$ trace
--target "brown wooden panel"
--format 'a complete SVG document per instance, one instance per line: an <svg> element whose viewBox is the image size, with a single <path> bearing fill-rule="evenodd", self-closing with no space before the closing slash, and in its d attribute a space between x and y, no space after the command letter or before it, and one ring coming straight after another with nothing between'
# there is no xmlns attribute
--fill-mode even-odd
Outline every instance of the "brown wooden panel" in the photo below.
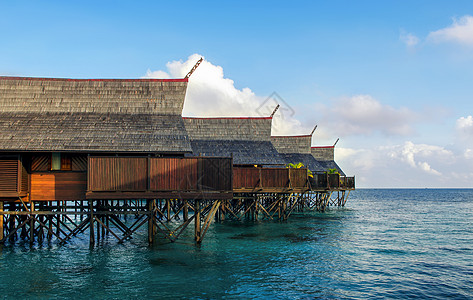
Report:
<svg viewBox="0 0 473 300"><path fill-rule="evenodd" d="M289 168L289 172L291 183L291 187L296 188L301 188L306 186L308 176L307 173L307 169L305 168Z"/></svg>
<svg viewBox="0 0 473 300"><path fill-rule="evenodd" d="M84 200L85 198L87 183L85 173L73 172L58 172L56 173L35 173L31 174L31 186L30 199L33 201L48 201L71 200Z"/></svg>
<svg viewBox="0 0 473 300"><path fill-rule="evenodd" d="M285 168L263 168L261 169L262 173L262 186L265 188L279 188L288 187L289 185L289 169Z"/></svg>
<svg viewBox="0 0 473 300"><path fill-rule="evenodd" d="M142 199L154 199L158 198L171 199L204 199L206 200L211 199L215 200L224 199L232 199L234 194L230 191L224 192L200 191L187 192L163 191L159 191L157 192L87 192L86 195L87 199L136 199L138 195L138 197Z"/></svg>
<svg viewBox="0 0 473 300"><path fill-rule="evenodd" d="M45 171L49 171L51 168L51 154L35 154L31 159L31 171L34 172Z"/></svg>
<svg viewBox="0 0 473 300"><path fill-rule="evenodd" d="M63 154L65 153L61 154L61 167L60 169L64 171L71 171L72 169L72 159L70 155L68 154Z"/></svg>
<svg viewBox="0 0 473 300"><path fill-rule="evenodd" d="M197 186L197 182L199 178L197 167L198 158L150 158L150 190L155 191L185 191L196 190Z"/></svg>
<svg viewBox="0 0 473 300"><path fill-rule="evenodd" d="M340 186L340 175L338 174L328 174L328 180L329 188L333 189L335 188L339 188Z"/></svg>
<svg viewBox="0 0 473 300"><path fill-rule="evenodd" d="M202 190L220 190L218 191L231 190L232 188L232 158L215 158L199 157L199 173L201 176L200 184Z"/></svg>
<svg viewBox="0 0 473 300"><path fill-rule="evenodd" d="M89 157L88 184L88 190L91 192L103 192L152 191L193 192L202 190L207 191L232 191L232 158L159 158L137 157ZM138 192L135 197L141 197Z"/></svg>
<svg viewBox="0 0 473 300"><path fill-rule="evenodd" d="M88 174L88 190L95 191L114 191L118 190L119 186L119 157L89 157Z"/></svg>
<svg viewBox="0 0 473 300"><path fill-rule="evenodd" d="M317 174L313 174L313 178L310 179L310 181L312 189L327 189L328 187L328 174L324 173L315 173Z"/></svg>
<svg viewBox="0 0 473 300"><path fill-rule="evenodd" d="M117 190L122 191L143 191L147 190L147 180L148 176L147 158L143 157L120 157L118 161L118 177L119 185Z"/></svg>
<svg viewBox="0 0 473 300"><path fill-rule="evenodd" d="M75 155L71 155L72 171L87 171L87 155L83 154L73 154Z"/></svg>
<svg viewBox="0 0 473 300"><path fill-rule="evenodd" d="M20 169L21 173L20 175L21 179L20 192L29 192L29 175L26 169L25 164L25 158L23 157L21 162L20 163Z"/></svg>
<svg viewBox="0 0 473 300"><path fill-rule="evenodd" d="M236 189L244 188L248 188L252 189L260 186L260 176L261 168L250 167L246 168L242 167L233 167L233 188Z"/></svg>

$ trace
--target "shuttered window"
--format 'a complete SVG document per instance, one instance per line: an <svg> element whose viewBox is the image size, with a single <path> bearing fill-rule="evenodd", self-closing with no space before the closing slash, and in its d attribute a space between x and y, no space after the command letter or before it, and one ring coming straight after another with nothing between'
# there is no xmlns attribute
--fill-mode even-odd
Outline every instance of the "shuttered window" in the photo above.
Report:
<svg viewBox="0 0 473 300"><path fill-rule="evenodd" d="M0 158L0 195L3 193L10 193L8 192L16 193L18 190L18 158Z"/></svg>

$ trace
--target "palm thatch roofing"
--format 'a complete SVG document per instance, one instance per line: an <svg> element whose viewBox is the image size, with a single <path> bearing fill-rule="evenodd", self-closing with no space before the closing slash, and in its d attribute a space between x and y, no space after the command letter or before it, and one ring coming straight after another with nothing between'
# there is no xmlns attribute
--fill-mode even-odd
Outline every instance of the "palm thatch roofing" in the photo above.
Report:
<svg viewBox="0 0 473 300"><path fill-rule="evenodd" d="M211 156L233 156L233 162L237 165L285 165L285 160L274 147L270 140L271 132L272 117L252 117L240 118L236 117L228 118L204 118L184 117L184 123L191 142L192 149L194 155Z"/></svg>
<svg viewBox="0 0 473 300"><path fill-rule="evenodd" d="M328 157L326 152L323 152L326 156L314 156L315 150L312 150L311 143L312 135L301 135L297 136L272 136L271 140L276 149L281 153L279 154L285 158L286 162L294 164L301 163L310 170L314 172L325 172L331 169L337 169L340 175L345 175L341 168L337 164L334 160L333 153L331 157Z"/></svg>
<svg viewBox="0 0 473 300"><path fill-rule="evenodd" d="M192 152L181 115L187 86L187 79L69 79L13 77L0 77L0 151L71 151L181 153Z"/></svg>

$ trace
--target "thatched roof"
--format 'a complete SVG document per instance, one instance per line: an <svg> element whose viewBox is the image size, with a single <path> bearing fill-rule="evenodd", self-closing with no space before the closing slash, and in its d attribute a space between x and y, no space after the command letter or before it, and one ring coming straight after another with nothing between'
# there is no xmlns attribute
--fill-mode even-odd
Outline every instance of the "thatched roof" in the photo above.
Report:
<svg viewBox="0 0 473 300"><path fill-rule="evenodd" d="M335 161L334 158L334 146L318 146L316 147L311 147L311 153L314 158L324 167L324 170L333 169L337 169L340 174L341 175L345 175L345 174Z"/></svg>
<svg viewBox="0 0 473 300"><path fill-rule="evenodd" d="M310 154L311 152L310 148L311 144L312 135L301 135L299 136L271 136L271 140L275 148L281 153L287 153Z"/></svg>
<svg viewBox="0 0 473 300"><path fill-rule="evenodd" d="M270 141L272 117L228 118L189 118L185 117L184 123L191 142L192 148L194 155L213 156L233 156L234 164L285 165L285 160L281 157Z"/></svg>
<svg viewBox="0 0 473 300"><path fill-rule="evenodd" d="M66 79L44 78L0 77L0 151L76 151L181 153L192 151L181 116L187 85L187 79Z"/></svg>
<svg viewBox="0 0 473 300"><path fill-rule="evenodd" d="M333 147L311 147L311 143L312 135L300 135L298 136L272 136L271 139L272 143L285 159L287 163L294 163L292 164L303 163L303 165L312 171L321 172L327 171L330 169L337 169L340 174L344 176L344 173L334 160L333 151ZM330 148L332 152L330 157ZM323 149L319 151L316 149ZM324 150L326 148L329 150Z"/></svg>

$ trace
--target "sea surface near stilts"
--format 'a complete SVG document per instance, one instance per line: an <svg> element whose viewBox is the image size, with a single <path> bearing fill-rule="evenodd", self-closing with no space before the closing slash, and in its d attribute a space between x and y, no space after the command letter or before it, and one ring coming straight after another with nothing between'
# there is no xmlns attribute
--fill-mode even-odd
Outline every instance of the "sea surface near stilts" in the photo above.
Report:
<svg viewBox="0 0 473 300"><path fill-rule="evenodd" d="M113 240L113 235L90 250L86 235L77 237L64 246L46 242L42 245L25 243L4 246L0 250L0 286L2 296L7 299L33 298L128 299L148 297L159 298L281 298L346 298L355 299L378 298L438 298L473 299L473 190L409 189L384 190L358 190L352 193L346 207L322 213L312 212L294 214L287 222L271 221L245 222L227 221L212 225L200 248L193 243L191 229L177 243L167 243L162 239L150 248L144 231L137 235L132 240L120 245Z"/></svg>

